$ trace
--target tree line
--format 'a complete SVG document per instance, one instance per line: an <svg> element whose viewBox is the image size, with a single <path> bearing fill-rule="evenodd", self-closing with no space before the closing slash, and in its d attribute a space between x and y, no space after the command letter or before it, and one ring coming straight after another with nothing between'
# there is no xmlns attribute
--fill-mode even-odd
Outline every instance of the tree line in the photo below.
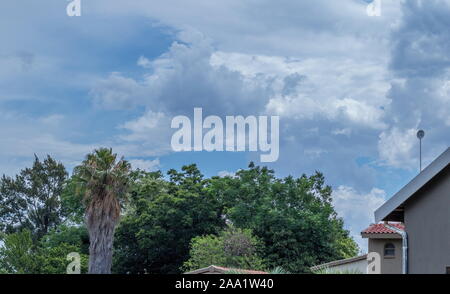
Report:
<svg viewBox="0 0 450 294"><path fill-rule="evenodd" d="M195 164L183 166L180 170L171 169L166 174L133 169L129 162L113 153L111 149L101 148L87 155L83 162L69 174L63 164L49 156L42 160L35 156L32 167L26 168L13 177L3 175L0 181L0 273L65 273L68 262L66 258L71 251L81 255L82 273L153 274L176 274L212 265L235 268L269 271L280 267L291 273L308 273L312 265L355 256L359 249L332 206L332 190L320 172L307 176L277 178L273 170L250 163L248 168L240 170L233 176L206 178Z"/></svg>

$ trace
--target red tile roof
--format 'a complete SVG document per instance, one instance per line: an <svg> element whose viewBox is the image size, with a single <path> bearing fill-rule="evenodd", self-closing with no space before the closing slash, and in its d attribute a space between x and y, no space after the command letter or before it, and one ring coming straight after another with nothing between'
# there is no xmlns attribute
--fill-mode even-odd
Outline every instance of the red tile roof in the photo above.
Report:
<svg viewBox="0 0 450 294"><path fill-rule="evenodd" d="M362 234L395 234L397 233L393 230L386 227L384 223L381 223L377 224L373 224L363 231L362 230ZM405 227L404 224L400 223L389 223L389 225L397 228L404 231Z"/></svg>

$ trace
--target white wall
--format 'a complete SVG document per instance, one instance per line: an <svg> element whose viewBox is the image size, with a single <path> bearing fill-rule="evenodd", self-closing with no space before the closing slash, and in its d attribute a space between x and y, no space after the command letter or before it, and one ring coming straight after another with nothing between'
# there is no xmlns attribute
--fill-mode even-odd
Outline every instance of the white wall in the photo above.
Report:
<svg viewBox="0 0 450 294"><path fill-rule="evenodd" d="M367 271L368 261L365 259L361 260L360 260L344 264L334 266L330 266L327 271L328 272L332 273L336 271L342 272L343 271L349 271L353 272L356 271L363 274L367 274Z"/></svg>

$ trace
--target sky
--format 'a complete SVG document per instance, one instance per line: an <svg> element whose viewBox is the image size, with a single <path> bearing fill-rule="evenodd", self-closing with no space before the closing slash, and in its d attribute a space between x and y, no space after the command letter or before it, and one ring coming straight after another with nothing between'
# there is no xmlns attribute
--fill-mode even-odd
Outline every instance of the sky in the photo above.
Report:
<svg viewBox="0 0 450 294"><path fill-rule="evenodd" d="M252 161L273 168L278 176L310 174L317 170L322 172L333 189L334 206L363 251L368 247L358 233L374 221L373 212L419 172L417 129L424 129L426 133L423 143L423 164L427 165L449 147L450 114L450 0L381 0L381 15L367 15L368 0L234 0L220 1L198 0L131 1L101 0L81 0L81 16L69 17L66 12L67 0L5 0L0 2L0 172L11 176L32 163L34 154L42 157L48 154L63 162L70 170L95 148L107 146L130 161L134 167L149 170L179 168L185 164L196 163L206 176L231 175ZM170 144L172 135L171 120L178 115L193 117L194 107L201 107L205 116L280 116L280 153L277 162L261 163L259 152L174 152Z"/></svg>

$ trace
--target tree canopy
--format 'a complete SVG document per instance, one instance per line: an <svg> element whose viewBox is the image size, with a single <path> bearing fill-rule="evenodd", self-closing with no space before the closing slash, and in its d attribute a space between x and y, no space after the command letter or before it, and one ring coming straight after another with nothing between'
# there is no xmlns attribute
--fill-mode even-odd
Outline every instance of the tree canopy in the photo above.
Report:
<svg viewBox="0 0 450 294"><path fill-rule="evenodd" d="M211 196L221 201L224 205L224 214L235 226L252 230L256 236L264 242L264 250L263 257L271 269L281 265L285 270L294 273L308 272L312 265L353 256L357 254L358 248L356 244L349 236L349 232L344 229L342 219L338 217L332 205L332 190L330 186L325 185L324 176L318 172L311 176L276 178L273 171L265 167L260 167L250 164L248 169L238 171L235 177L213 178L208 189Z"/></svg>
<svg viewBox="0 0 450 294"><path fill-rule="evenodd" d="M84 222L85 208L112 191L120 192L112 203L115 217L109 231L118 223L113 239L109 235L108 244L113 244L112 273L178 273L211 265L239 268L268 270L280 267L291 273L307 273L312 265L355 256L358 252L357 246L334 209L332 202L332 188L326 184L324 175L318 172L308 176L278 178L272 169L251 164L248 168L226 177L205 177L195 164L184 166L180 170L170 169L165 176L162 172L131 171L128 163L120 167L121 161L112 160L112 151L102 159L89 157L69 178L64 166L49 156L42 162L36 156L32 167L24 169L15 177L2 176L0 183L0 273L64 273L68 263L66 256L71 252L78 252L82 258L82 271L86 272L92 236ZM101 230L94 216L91 229ZM91 207L91 212L100 211Z"/></svg>
<svg viewBox="0 0 450 294"><path fill-rule="evenodd" d="M62 222L64 215L64 210L62 209L60 196L67 178L68 174L63 164L58 162L49 156L42 161L36 156L32 167L23 169L15 178L3 175L0 181L0 229L4 232L10 233L19 231L23 229L29 229L36 239L46 234L50 229L55 227Z"/></svg>
<svg viewBox="0 0 450 294"><path fill-rule="evenodd" d="M132 200L116 232L115 253L115 272L136 273L179 273L181 265L189 258L189 245L192 238L206 234L217 233L224 225L224 221L221 217L221 205L217 200L209 196L205 187L208 183L195 165L183 167L181 173L171 169L168 173L169 179L165 180L160 173L152 173L144 174L138 181L132 193Z"/></svg>
<svg viewBox="0 0 450 294"><path fill-rule="evenodd" d="M191 242L191 246L189 254L190 256L189 260L185 262L182 268L183 271L190 271L214 265L235 269L241 269L264 270L266 269L263 259L259 256L262 248L262 243L252 233L250 229L241 229L231 226L216 235L209 235L194 237Z"/></svg>
<svg viewBox="0 0 450 294"><path fill-rule="evenodd" d="M132 202L117 231L116 250L117 254L115 272L139 273L143 272L160 273L179 273L181 267L189 258L189 244L193 237L208 235L218 235L226 226L227 221L237 228L251 230L256 237L263 242L261 256L268 268L275 268L279 266L292 273L308 272L312 265L353 256L358 253L358 247L343 227L343 221L337 215L332 205L331 188L325 184L324 176L318 172L311 176L276 178L272 170L250 164L248 169L239 171L234 177L214 177L206 180L195 165L184 166L181 173L171 169L168 173L170 179L165 181L160 173L150 173L143 176L136 185ZM196 242L208 241L219 244L217 240L210 236L205 239L196 239Z"/></svg>

